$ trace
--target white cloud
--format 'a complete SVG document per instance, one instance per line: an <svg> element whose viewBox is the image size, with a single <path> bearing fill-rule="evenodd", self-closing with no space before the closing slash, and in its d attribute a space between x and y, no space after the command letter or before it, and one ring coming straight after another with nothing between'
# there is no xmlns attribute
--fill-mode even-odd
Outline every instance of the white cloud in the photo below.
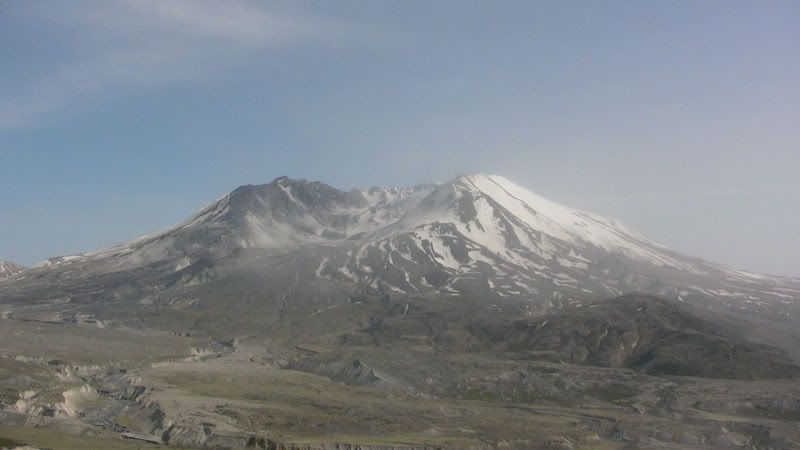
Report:
<svg viewBox="0 0 800 450"><path fill-rule="evenodd" d="M100 97L119 88L153 88L181 82L197 81L260 57L270 48L305 42L326 42L340 37L339 28L329 21L308 15L282 11L270 11L259 5L243 1L175 0L117 0L85 3L69 2L59 4L34 2L24 10L23 18L37 24L54 24L55 36L63 36L73 55L69 60L53 63L37 76L23 82L0 80L0 90L0 129L36 126L46 117L69 111L79 110Z"/></svg>

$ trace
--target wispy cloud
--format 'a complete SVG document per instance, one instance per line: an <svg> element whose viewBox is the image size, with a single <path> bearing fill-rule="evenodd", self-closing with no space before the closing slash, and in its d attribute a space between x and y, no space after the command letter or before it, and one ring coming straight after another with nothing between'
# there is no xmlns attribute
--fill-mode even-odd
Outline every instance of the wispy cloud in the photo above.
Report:
<svg viewBox="0 0 800 450"><path fill-rule="evenodd" d="M304 13L266 9L263 5L237 0L216 1L200 0L107 0L98 2L32 3L24 6L20 17L33 23L53 24L53 34L64 39L73 56L45 67L42 72L24 82L0 80L0 130L35 126L51 116L77 110L118 88L152 88L183 82L200 80L262 56L271 48L307 42L328 42L341 36L340 27L330 21Z"/></svg>

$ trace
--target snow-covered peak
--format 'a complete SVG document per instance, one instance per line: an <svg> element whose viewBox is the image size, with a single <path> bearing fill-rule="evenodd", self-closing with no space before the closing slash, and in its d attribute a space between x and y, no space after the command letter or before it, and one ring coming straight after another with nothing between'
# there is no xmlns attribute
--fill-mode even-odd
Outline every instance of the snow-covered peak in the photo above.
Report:
<svg viewBox="0 0 800 450"><path fill-rule="evenodd" d="M674 252L650 240L628 227L613 219L564 206L536 194L500 175L469 174L460 176L448 183L443 184L407 213L399 223L398 229L410 230L433 223L451 223L465 236L495 253L505 253L516 248L524 248L544 257L560 256L552 243L557 242L570 246L576 251L602 251L659 266L670 266L692 271L698 270L688 258L682 258Z"/></svg>
<svg viewBox="0 0 800 450"><path fill-rule="evenodd" d="M363 288L395 293L429 292L508 296L542 300L544 306L575 296L607 296L638 290L684 299L696 295L717 298L734 298L744 303L757 300L765 288L772 298L794 300L800 293L794 282L735 271L669 250L613 219L560 205L497 175L465 174L443 184L406 187L376 187L346 191L317 182L280 177L268 184L240 186L174 227L99 251L50 259L33 270L73 275L127 271L142 267L159 268L187 283L185 274L200 274L196 280L212 279L221 266L247 260L239 255L267 258L297 251L313 269L316 277L356 284Z"/></svg>
<svg viewBox="0 0 800 450"><path fill-rule="evenodd" d="M184 222L172 228L109 248L82 255L51 259L46 264L55 265L81 260L85 257L125 256L136 265L165 259L180 258L199 251L214 251L225 255L239 248L288 248L299 245L347 243L355 240L374 241L384 239L437 223L451 224L460 234L488 252L527 265L533 255L544 259L557 257L580 265L584 257L575 255L598 250L653 264L697 271L691 261L651 241L615 220L564 206L540 196L501 176L478 174L463 175L440 185L422 185L407 187L376 187L347 191L336 189L324 183L280 177L267 184L241 186L204 208Z"/></svg>
<svg viewBox="0 0 800 450"><path fill-rule="evenodd" d="M592 213L570 208L549 200L530 191L501 176L495 175L471 175L460 178L461 181L474 190L490 197L525 222L536 225L539 230L549 235L573 242L577 240L588 242L601 248L635 256L639 247L643 245L663 248L618 221Z"/></svg>

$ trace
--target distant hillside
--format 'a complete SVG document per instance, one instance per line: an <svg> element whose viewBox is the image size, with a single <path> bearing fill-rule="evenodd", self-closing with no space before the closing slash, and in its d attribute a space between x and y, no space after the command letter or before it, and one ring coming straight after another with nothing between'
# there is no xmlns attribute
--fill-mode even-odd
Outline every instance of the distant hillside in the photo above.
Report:
<svg viewBox="0 0 800 450"><path fill-rule="evenodd" d="M540 318L474 328L484 341L494 349L518 353L532 359L542 359L608 367L627 367L650 374L659 374L742 379L775 378L800 376L800 370L782 350L746 341L739 336L740 330L701 318L685 306L646 295L632 294Z"/></svg>

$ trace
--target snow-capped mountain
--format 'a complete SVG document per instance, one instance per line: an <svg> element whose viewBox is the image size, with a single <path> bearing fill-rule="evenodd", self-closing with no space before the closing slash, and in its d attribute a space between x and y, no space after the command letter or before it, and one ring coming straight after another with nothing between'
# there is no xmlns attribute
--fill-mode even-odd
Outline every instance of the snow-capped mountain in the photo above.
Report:
<svg viewBox="0 0 800 450"><path fill-rule="evenodd" d="M608 296L638 290L683 300L700 297L715 298L726 304L756 308L765 307L764 299L797 301L800 295L797 283L790 280L747 273L683 255L654 242L615 220L560 205L539 196L500 176L466 175L441 185L404 214L398 221L371 234L343 260L325 262L317 271L324 276L385 288L400 294L423 292L438 289L450 295L476 293L525 298L540 307L581 299L587 296Z"/></svg>
<svg viewBox="0 0 800 450"><path fill-rule="evenodd" d="M0 279L6 278L21 272L26 268L20 265L10 262L4 261L0 261Z"/></svg>
<svg viewBox="0 0 800 450"><path fill-rule="evenodd" d="M525 303L531 311L555 308L593 298L609 297L636 290L688 302L754 311L771 309L785 315L793 314L775 306L794 309L800 301L799 280L746 273L680 254L654 242L615 220L563 206L537 195L503 177L477 174L460 176L443 184L397 188L379 187L343 191L322 183L281 177L266 185L243 185L204 208L180 225L119 245L79 255L52 258L33 270L41 278L80 280L88 276L149 271L147 276L175 277L162 283L165 288L206 282L238 269L240 260L266 260L295 253L301 262L295 269L312 283L332 283L360 291L396 296L438 295L514 299Z"/></svg>

